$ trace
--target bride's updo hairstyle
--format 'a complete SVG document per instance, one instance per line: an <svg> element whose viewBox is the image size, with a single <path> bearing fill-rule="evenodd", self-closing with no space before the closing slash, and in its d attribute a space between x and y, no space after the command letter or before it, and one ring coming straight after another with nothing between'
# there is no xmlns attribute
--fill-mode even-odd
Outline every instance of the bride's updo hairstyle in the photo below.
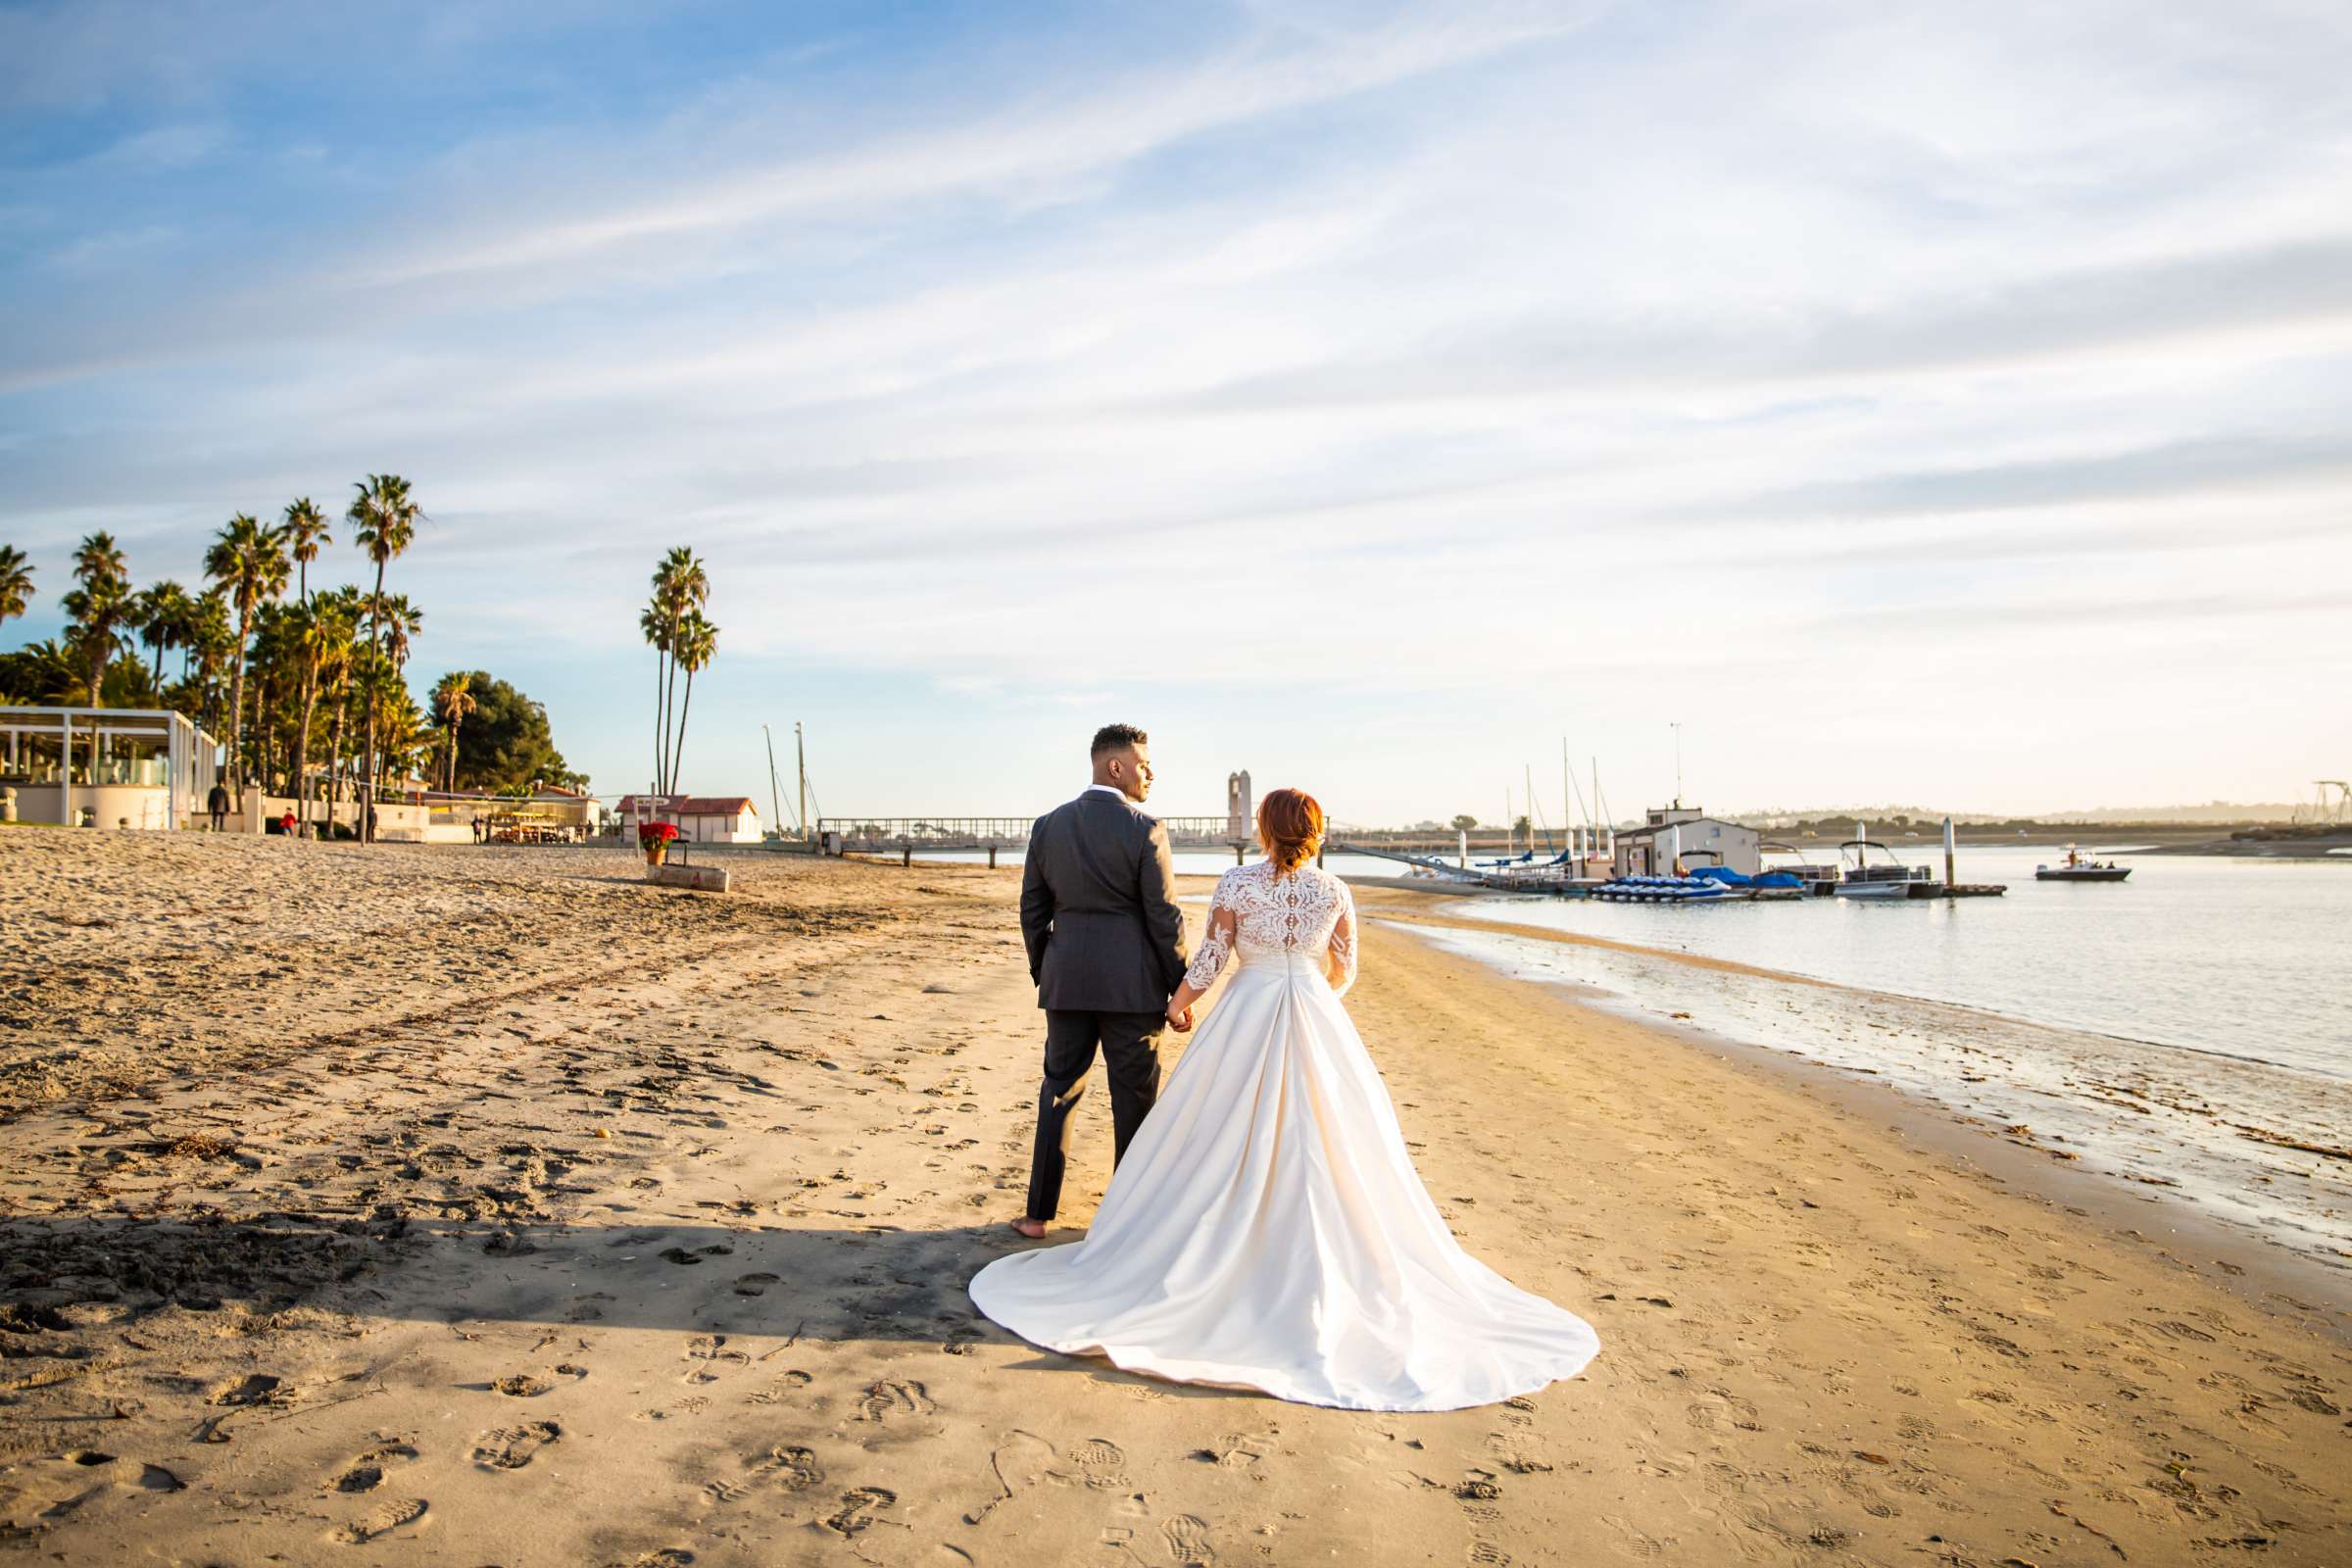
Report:
<svg viewBox="0 0 2352 1568"><path fill-rule="evenodd" d="M1299 790L1287 788L1271 791L1260 803L1256 815L1257 834L1278 873L1289 873L1312 858L1321 847L1327 825L1324 811L1314 798Z"/></svg>

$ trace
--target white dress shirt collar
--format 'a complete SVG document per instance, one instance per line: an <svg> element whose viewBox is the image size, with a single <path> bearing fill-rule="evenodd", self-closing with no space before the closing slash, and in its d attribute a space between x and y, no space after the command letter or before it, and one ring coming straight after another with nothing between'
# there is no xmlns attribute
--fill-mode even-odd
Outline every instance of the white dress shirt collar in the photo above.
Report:
<svg viewBox="0 0 2352 1568"><path fill-rule="evenodd" d="M1123 802L1129 802L1124 792L1115 786L1100 784L1090 784L1082 794L1087 793L1102 792L1111 795Z"/></svg>

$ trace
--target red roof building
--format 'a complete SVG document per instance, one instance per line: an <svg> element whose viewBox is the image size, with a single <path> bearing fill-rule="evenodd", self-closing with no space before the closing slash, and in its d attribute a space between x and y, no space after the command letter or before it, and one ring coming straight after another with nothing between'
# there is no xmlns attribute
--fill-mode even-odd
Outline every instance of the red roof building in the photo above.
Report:
<svg viewBox="0 0 2352 1568"><path fill-rule="evenodd" d="M627 795L617 804L624 836L632 835L641 823L663 820L676 826L682 841L701 843L759 843L762 835L755 804L750 797L732 796L719 797Z"/></svg>

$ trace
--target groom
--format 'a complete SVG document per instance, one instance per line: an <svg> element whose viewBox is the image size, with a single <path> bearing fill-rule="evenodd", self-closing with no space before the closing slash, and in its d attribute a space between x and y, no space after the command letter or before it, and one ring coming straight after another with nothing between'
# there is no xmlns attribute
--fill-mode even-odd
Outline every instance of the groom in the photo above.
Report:
<svg viewBox="0 0 2352 1568"><path fill-rule="evenodd" d="M1147 734L1128 724L1108 724L1096 733L1091 748L1093 781L1084 793L1035 822L1024 865L1020 919L1032 976L1047 1019L1044 1073L1026 1212L1013 1226L1024 1236L1041 1238L1059 1205L1070 1121L1099 1047L1105 1060L1114 1127L1114 1166L1154 1102L1160 1080L1157 1047L1168 1000L1183 981L1188 962L1166 831L1140 808L1153 782ZM1176 1026L1190 1028L1189 1010Z"/></svg>

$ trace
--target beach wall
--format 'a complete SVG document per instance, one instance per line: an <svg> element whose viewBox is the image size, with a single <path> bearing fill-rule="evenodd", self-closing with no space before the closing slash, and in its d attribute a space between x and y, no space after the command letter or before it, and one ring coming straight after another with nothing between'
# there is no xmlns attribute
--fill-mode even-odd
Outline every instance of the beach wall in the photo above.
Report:
<svg viewBox="0 0 2352 1568"><path fill-rule="evenodd" d="M394 804L378 804L376 838L387 843L466 842L470 834L462 831L448 841L427 833L427 808ZM267 795L256 789L245 794L245 812L230 812L229 831L265 833L268 823L278 820L290 809L302 814L294 798ZM358 802L335 802L331 819L342 827L356 831L361 808ZM324 803L315 801L310 804L310 818L314 823L324 821Z"/></svg>
<svg viewBox="0 0 2352 1568"><path fill-rule="evenodd" d="M159 830L171 827L169 792L160 786L119 785L75 785L72 791L71 808L76 813L74 822L67 822L60 789L56 784L11 785L17 795L17 817L22 822L78 825L78 813L86 809L94 812L93 825L100 827Z"/></svg>

